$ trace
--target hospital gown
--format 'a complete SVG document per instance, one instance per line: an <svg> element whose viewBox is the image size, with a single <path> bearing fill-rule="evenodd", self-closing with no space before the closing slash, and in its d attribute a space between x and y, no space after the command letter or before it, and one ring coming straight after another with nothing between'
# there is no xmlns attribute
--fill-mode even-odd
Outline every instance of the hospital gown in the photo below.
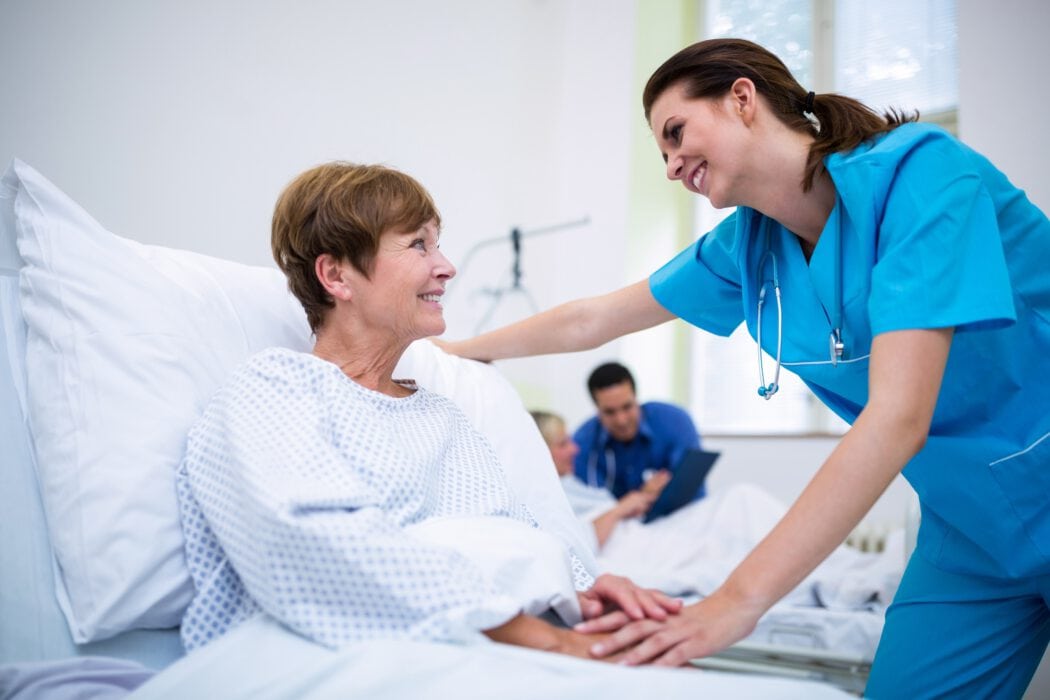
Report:
<svg viewBox="0 0 1050 700"><path fill-rule="evenodd" d="M494 451L450 400L421 388L406 398L394 398L362 387L345 376L336 366L308 354L273 348L252 357L216 395L189 436L186 456L176 476L189 567L197 592L183 620L182 635L187 651L202 645L263 610L304 636L331 647L367 639L401 637L432 640L460 640L507 621L521 609L519 603L487 581L476 564L458 552L410 537L404 529L431 519L465 516L494 516L537 526L526 506L512 495ZM570 557L576 590L587 589L594 581L575 555Z"/></svg>

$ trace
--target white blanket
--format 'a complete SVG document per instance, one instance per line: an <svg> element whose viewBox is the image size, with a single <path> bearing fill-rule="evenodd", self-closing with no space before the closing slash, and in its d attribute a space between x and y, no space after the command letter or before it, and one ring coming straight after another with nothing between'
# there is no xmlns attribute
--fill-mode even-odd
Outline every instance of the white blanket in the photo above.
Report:
<svg viewBox="0 0 1050 700"><path fill-rule="evenodd" d="M583 620L571 573L572 565L568 553L558 538L543 531L506 518L476 517L450 517L427 520L405 528L408 535L431 545L456 551L474 564L484 577L489 588L501 591L517 602L524 613L538 616L553 610L567 626Z"/></svg>
<svg viewBox="0 0 1050 700"><path fill-rule="evenodd" d="M716 492L665 517L646 524L637 519L620 522L599 555L599 564L603 569L630 577L640 585L656 588L677 595L707 595L720 585L745 556L759 543L786 512L785 505L758 487L748 484L738 484ZM903 537L900 533L888 538L886 551L878 554L861 552L845 546L838 549L785 599L784 603L844 610L883 610L893 598L905 564Z"/></svg>
<svg viewBox="0 0 1050 700"><path fill-rule="evenodd" d="M263 614L171 666L129 696L129 700L161 700L196 697L262 700L311 700L334 698L469 700L473 699L542 700L598 698L605 700L649 698L721 698L774 700L782 698L817 700L852 697L830 686L810 682L687 669L630 668L482 641L469 645L383 640L354 643L337 652L310 642L288 631Z"/></svg>

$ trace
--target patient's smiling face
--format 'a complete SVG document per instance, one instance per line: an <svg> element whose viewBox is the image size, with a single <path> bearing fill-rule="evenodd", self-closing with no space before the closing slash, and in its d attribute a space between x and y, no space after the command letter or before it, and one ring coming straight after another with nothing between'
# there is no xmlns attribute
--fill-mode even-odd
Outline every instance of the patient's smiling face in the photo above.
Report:
<svg viewBox="0 0 1050 700"><path fill-rule="evenodd" d="M440 232L436 223L430 220L417 231L403 232L389 231L382 235L368 280L359 278L354 286L354 306L361 320L369 326L390 332L400 341L410 342L417 339L442 334L445 329L441 300L447 281L455 275L455 269L438 247Z"/></svg>

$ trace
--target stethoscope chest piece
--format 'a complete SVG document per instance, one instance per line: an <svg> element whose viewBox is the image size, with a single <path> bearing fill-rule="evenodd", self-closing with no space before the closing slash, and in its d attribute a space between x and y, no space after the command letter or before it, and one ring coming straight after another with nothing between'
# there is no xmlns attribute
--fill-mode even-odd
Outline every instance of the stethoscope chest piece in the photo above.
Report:
<svg viewBox="0 0 1050 700"><path fill-rule="evenodd" d="M841 334L841 329L836 327L832 329L829 335L829 348L830 362L834 368L842 358L844 350L844 345Z"/></svg>
<svg viewBox="0 0 1050 700"><path fill-rule="evenodd" d="M780 288L776 257L772 249L771 223L766 219L766 249L761 257L758 269L759 292L757 306L756 331L760 385L757 391L758 395L767 400L779 391L779 377L782 361L783 320ZM845 347L842 338L842 264L840 243L836 239L836 255L837 263L834 273L834 292L835 296L831 311L831 331L829 335L829 352L830 364L835 368L843 358ZM764 370L762 336L762 312L767 300L768 289L772 289L777 312L777 332L775 362L773 381L767 384ZM767 278L765 274L767 266L771 269L771 276Z"/></svg>
<svg viewBox="0 0 1050 700"><path fill-rule="evenodd" d="M782 334L783 326L781 297L776 258L771 249L767 247L760 263L760 287L757 306L756 335L760 384L757 394L768 401L779 389L779 377L781 366ZM769 287L773 289L773 296L776 304L777 320L777 343L773 381L767 384L765 380L762 339L762 311L766 301L766 294ZM772 278L768 282L764 279L763 274L767 259L771 262Z"/></svg>

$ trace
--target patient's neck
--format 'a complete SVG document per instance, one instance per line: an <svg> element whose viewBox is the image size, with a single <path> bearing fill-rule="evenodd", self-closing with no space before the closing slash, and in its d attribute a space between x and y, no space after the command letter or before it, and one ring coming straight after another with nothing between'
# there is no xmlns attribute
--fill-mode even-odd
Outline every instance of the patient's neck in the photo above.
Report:
<svg viewBox="0 0 1050 700"><path fill-rule="evenodd" d="M392 376L395 368L407 346L389 338L367 333L354 333L352 329L341 326L330 327L318 328L313 354L319 358L335 364L342 372L356 383L374 391L398 398L410 395L413 391L393 381Z"/></svg>

